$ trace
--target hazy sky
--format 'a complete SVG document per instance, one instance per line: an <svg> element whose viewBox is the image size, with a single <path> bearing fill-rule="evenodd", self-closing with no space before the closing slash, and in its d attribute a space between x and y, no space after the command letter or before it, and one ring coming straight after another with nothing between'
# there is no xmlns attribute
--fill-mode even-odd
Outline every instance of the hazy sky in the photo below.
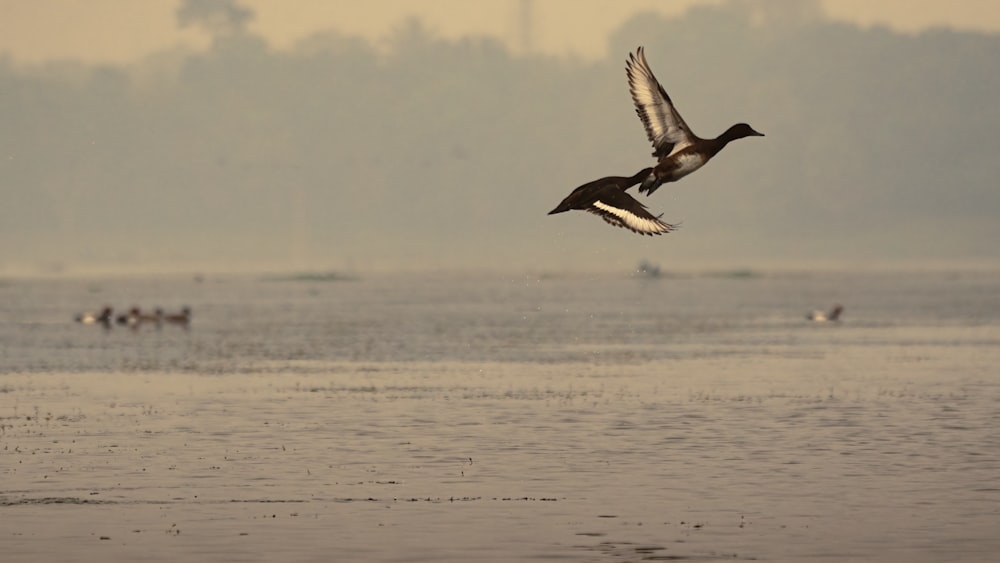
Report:
<svg viewBox="0 0 1000 563"><path fill-rule="evenodd" d="M421 0L290 0L0 0L0 113L7 118L0 137L0 271L74 271L78 268L250 268L421 269L495 267L629 269L642 257L664 264L870 264L998 263L998 166L990 141L1000 119L993 103L1000 86L1000 1L846 0ZM586 214L545 215L571 188L600 176L633 172L648 162L649 149L629 103L621 65L624 53L640 43L657 55L650 61L698 132L715 135L736 120L747 121L769 136L727 151L723 160L650 201L653 210L686 227L679 235L655 239L614 231ZM212 14L230 14L229 24L249 33L225 33ZM926 157L928 131L937 141L933 160ZM455 41L466 35L507 41ZM180 28L178 13L197 25ZM83 62L35 68L50 61ZM415 15L424 25L406 26Z"/></svg>
<svg viewBox="0 0 1000 563"><path fill-rule="evenodd" d="M674 16L697 4L716 3L716 0L474 0L337 0L242 0L256 15L250 29L266 37L272 45L282 48L317 31L332 29L373 39L382 38L403 19L416 14L438 33L449 38L472 34L490 34L518 45L520 10L525 5L532 5L531 34L534 50L555 54L575 54L592 59L605 56L605 35L638 10L650 10ZM207 37L195 29L178 29L175 13L181 0L0 0L0 51L18 63L31 64L56 59L76 59L91 62L125 63L156 51L180 45L199 47L207 44ZM866 25L883 24L900 31L915 32L935 26L984 31L1000 31L1000 2L993 0L820 0L829 17ZM768 0L773 3L795 4L799 0Z"/></svg>

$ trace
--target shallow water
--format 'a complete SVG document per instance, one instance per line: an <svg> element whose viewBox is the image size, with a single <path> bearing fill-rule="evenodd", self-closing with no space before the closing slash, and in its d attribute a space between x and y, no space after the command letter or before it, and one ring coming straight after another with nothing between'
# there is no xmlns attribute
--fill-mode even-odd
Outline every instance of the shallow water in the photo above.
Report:
<svg viewBox="0 0 1000 563"><path fill-rule="evenodd" d="M6 281L0 284L0 397L0 550L4 561L331 561L552 561L993 561L1000 552L1000 373L1000 277L993 273L698 275L649 280L611 277L389 277L343 281L249 278ZM194 308L193 325L105 329L72 323L74 312L107 304ZM838 301L847 307L841 324L808 324L803 313Z"/></svg>

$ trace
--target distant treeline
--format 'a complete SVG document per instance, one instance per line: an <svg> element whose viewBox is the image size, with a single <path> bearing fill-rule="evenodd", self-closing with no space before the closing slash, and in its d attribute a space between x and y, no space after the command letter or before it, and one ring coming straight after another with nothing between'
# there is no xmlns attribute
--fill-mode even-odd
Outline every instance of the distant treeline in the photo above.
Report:
<svg viewBox="0 0 1000 563"><path fill-rule="evenodd" d="M155 262L274 262L452 267L492 264L561 266L583 262L632 265L641 255L660 260L895 260L1000 258L1000 166L994 137L1000 126L1000 36L939 30L914 35L831 22L812 11L774 11L735 2L692 10L678 19L639 14L608 38L610 58L594 65L570 59L514 54L492 39L443 40L413 19L400 26L386 50L335 32L316 34L288 50L277 50L239 26L219 30L209 52L165 51L126 68L70 63L23 69L0 59L0 265L85 261L132 266ZM630 174L652 162L651 151L628 96L623 64L628 52L642 43L656 73L696 133L712 137L736 121L748 121L768 136L760 142L731 147L724 159L643 201L683 230L652 242L582 217L545 215L570 189L598 176Z"/></svg>

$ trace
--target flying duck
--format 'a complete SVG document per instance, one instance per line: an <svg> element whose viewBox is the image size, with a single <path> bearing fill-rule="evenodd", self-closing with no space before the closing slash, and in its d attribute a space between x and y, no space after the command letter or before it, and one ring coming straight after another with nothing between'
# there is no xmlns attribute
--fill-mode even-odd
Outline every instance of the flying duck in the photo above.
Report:
<svg viewBox="0 0 1000 563"><path fill-rule="evenodd" d="M807 319L816 322L834 322L839 321L839 318L844 308L839 304L835 304L829 313L825 313L819 310L816 310L806 316Z"/></svg>
<svg viewBox="0 0 1000 563"><path fill-rule="evenodd" d="M646 192L650 195L663 183L676 181L702 167L731 141L750 136L764 136L745 123L737 123L715 139L703 139L694 134L677 111L667 93L657 80L646 61L644 50L641 45L634 54L630 52L626 67L630 91L638 115L646 130L648 138L654 148L653 156L658 158L658 163L643 181L639 189L640 193Z"/></svg>
<svg viewBox="0 0 1000 563"><path fill-rule="evenodd" d="M648 211L645 206L629 195L626 190L637 184L652 173L653 168L646 168L629 177L611 176L598 179L579 186L554 209L548 213L551 215L572 210L584 210L599 216L612 225L624 228L642 235L659 235L674 230L676 226L665 223Z"/></svg>

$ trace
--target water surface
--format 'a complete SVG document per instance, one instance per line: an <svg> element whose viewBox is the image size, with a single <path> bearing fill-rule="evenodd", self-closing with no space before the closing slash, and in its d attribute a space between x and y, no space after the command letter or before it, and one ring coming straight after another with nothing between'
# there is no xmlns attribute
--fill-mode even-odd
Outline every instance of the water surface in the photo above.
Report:
<svg viewBox="0 0 1000 563"><path fill-rule="evenodd" d="M604 276L394 276L341 280L321 276L17 280L0 283L0 458L0 547L4 561L331 561L716 561L993 561L1000 552L1000 374L1000 278L993 272L690 275L652 279ZM107 303L117 308L192 305L192 325L106 329L72 323L73 313ZM847 307L841 324L811 324L804 313L837 302Z"/></svg>

